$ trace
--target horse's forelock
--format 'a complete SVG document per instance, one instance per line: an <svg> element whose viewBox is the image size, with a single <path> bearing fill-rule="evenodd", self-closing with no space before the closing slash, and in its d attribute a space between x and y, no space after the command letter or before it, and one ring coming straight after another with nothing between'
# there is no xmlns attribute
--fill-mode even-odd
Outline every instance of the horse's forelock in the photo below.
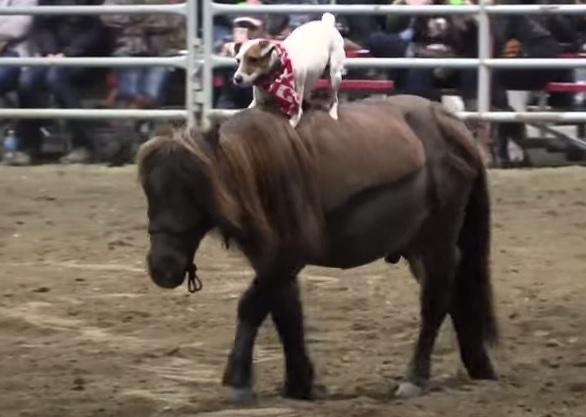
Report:
<svg viewBox="0 0 586 417"><path fill-rule="evenodd" d="M151 170L156 164L167 163L173 164L177 162L177 158L187 156L204 164L209 164L209 158L206 153L201 144L204 133L195 129L175 128L166 128L157 132L155 136L143 144L139 149L136 157L140 179L144 180Z"/></svg>
<svg viewBox="0 0 586 417"><path fill-rule="evenodd" d="M139 179L142 183L144 183L154 167L154 160L163 153L167 154L172 152L172 148L176 145L171 141L171 137L166 135L162 135L160 136L156 136L141 145L137 153L136 160L138 169Z"/></svg>

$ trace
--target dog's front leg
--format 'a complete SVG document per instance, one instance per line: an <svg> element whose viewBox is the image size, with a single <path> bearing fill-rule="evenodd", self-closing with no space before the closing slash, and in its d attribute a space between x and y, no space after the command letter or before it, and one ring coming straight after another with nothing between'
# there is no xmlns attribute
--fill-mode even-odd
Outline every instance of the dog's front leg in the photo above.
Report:
<svg viewBox="0 0 586 417"><path fill-rule="evenodd" d="M292 127L295 128L296 128L300 121L301 120L302 112L301 107L298 112L290 118L289 122Z"/></svg>
<svg viewBox="0 0 586 417"><path fill-rule="evenodd" d="M304 86L302 83L298 83L299 87L297 91L296 91L298 99L299 99L299 107L296 114L291 117L289 121L290 125L294 128L296 128L300 121L303 113L304 90Z"/></svg>

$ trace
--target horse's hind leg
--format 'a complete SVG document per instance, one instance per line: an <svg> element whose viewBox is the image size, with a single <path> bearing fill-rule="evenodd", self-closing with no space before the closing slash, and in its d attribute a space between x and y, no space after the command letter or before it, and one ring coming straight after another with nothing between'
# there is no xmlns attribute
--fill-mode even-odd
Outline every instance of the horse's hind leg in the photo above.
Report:
<svg viewBox="0 0 586 417"><path fill-rule="evenodd" d="M397 388L395 395L399 397L411 397L421 395L424 391L430 378L431 366L431 356L438 332L449 310L451 289L454 278L457 259L457 254L455 245L438 244L428 249L420 256L411 256L410 264L421 286L421 294L420 298L421 306L421 322L420 329L414 352L407 371L405 379Z"/></svg>
<svg viewBox="0 0 586 417"><path fill-rule="evenodd" d="M313 399L314 393L313 388L314 372L313 367L306 350L304 332L302 306L297 281L295 276L274 291L271 300L271 314L282 343L284 349L286 365L286 377L284 389L284 396L291 398L307 400Z"/></svg>
<svg viewBox="0 0 586 417"><path fill-rule="evenodd" d="M253 376L252 361L254 344L258 329L268 314L270 306L269 299L264 292L262 287L258 285L258 281L256 278L240 299L238 307L238 323L234 343L223 378L223 384L230 387L230 398L233 402L240 403L247 403L254 400L254 396L252 387L253 381Z"/></svg>

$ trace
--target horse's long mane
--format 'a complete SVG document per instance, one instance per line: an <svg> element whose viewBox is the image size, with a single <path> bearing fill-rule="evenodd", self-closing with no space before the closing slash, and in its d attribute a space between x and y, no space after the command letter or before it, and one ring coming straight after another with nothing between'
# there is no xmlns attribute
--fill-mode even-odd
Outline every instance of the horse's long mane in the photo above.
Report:
<svg viewBox="0 0 586 417"><path fill-rule="evenodd" d="M168 164L178 160L179 155L188 155L191 161L209 182L212 202L219 215L245 238L254 240L265 249L278 247L315 250L319 250L322 242L323 214L316 178L316 168L310 151L283 117L259 109L253 109L238 114L223 124L204 133L196 130L180 129L171 130L152 139L141 147L137 159L141 180L147 175L153 164L148 162L153 155L167 155Z"/></svg>

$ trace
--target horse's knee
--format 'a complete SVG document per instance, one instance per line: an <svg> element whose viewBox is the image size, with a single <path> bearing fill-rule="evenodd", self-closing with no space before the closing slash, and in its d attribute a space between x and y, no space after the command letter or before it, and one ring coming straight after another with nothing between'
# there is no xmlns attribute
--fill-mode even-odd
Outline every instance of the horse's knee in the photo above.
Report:
<svg viewBox="0 0 586 417"><path fill-rule="evenodd" d="M248 323L253 326L258 326L266 317L269 311L270 298L265 295L254 282L240 298L238 305L238 319Z"/></svg>

